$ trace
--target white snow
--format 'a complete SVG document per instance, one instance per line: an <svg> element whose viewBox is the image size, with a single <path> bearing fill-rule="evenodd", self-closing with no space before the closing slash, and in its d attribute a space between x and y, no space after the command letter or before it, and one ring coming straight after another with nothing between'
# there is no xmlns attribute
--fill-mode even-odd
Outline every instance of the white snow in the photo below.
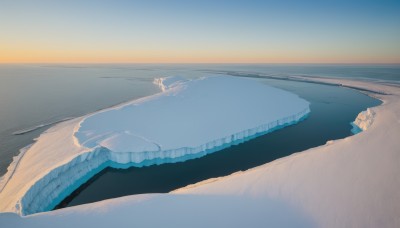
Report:
<svg viewBox="0 0 400 228"><path fill-rule="evenodd" d="M39 137L36 143L31 146L19 160L18 165L2 184L4 188L0 193L0 212L14 212L25 215L48 210L101 169L108 165L123 164L138 166L183 161L189 158L200 157L230 145L299 121L309 112L309 103L294 94L262 84L254 80L222 76L215 76L191 80L185 80L181 78L169 78L154 80L164 92L158 94L94 113L83 117L63 122L51 128Z"/></svg>
<svg viewBox="0 0 400 228"><path fill-rule="evenodd" d="M32 216L20 217L18 215L10 213L0 213L0 224L5 224L5 228L12 227L21 228L25 227L34 228L55 227L60 228L64 227L68 228L75 227L94 227L98 228L115 227L138 227L142 228L151 227L155 228L162 227L170 228L181 227L187 228L222 227L249 227L253 228L276 227L313 227L314 224L300 213L279 200L269 199L258 199L247 197L223 196L214 196L155 194L149 195L138 195L99 202L95 204L88 204L46 213L40 213Z"/></svg>
<svg viewBox="0 0 400 228"><path fill-rule="evenodd" d="M374 94L385 103L370 110L373 120L368 129L356 135L343 139L331 141L325 145L295 154L243 172L239 172L226 177L216 178L191 185L167 194L149 194L123 197L115 199L22 217L9 213L0 214L0 224L11 227L107 227L111 226L166 227L341 227L400 227L400 139L400 88L364 82L336 79L316 79L312 80L383 92L391 95Z"/></svg>
<svg viewBox="0 0 400 228"><path fill-rule="evenodd" d="M144 102L137 102L115 109L98 113L84 119L75 135L81 145L90 148L95 148L100 145L112 151L117 158L119 163L140 163L145 160L156 159L175 158L198 153L264 132L285 124L296 122L309 112L309 103L295 95L282 90L267 86L252 80L219 76L221 77L210 77L189 81L184 81L180 78L176 79L175 77L155 80L165 92L152 97Z"/></svg>
<svg viewBox="0 0 400 228"><path fill-rule="evenodd" d="M374 119L375 112L369 108L367 110L360 113L358 115L355 121L354 120L354 124L364 131L368 129L372 124Z"/></svg>
<svg viewBox="0 0 400 228"><path fill-rule="evenodd" d="M162 91L164 91L168 89L178 85L179 83L183 83L187 81L187 80L183 78L178 76L173 76L175 77L170 77L158 78L154 79L153 83L159 86Z"/></svg>

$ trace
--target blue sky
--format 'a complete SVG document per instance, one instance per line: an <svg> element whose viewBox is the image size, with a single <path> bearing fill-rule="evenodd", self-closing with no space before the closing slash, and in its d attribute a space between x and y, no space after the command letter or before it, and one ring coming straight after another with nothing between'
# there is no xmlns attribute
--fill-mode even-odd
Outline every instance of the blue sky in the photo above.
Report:
<svg viewBox="0 0 400 228"><path fill-rule="evenodd" d="M355 63L400 63L400 1L228 1L176 1L104 1L33 1L8 0L0 2L0 62L7 62L310 62Z"/></svg>

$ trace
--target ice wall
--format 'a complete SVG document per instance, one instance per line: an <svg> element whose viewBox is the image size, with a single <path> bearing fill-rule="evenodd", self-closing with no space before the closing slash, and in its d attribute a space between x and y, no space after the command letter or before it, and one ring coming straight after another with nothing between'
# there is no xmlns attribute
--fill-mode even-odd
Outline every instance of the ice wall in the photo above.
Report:
<svg viewBox="0 0 400 228"><path fill-rule="evenodd" d="M284 127L298 122L305 118L310 111L306 109L305 110L290 117L286 117L276 121L251 129L236 133L224 138L218 139L195 148L184 147L173 150L161 151L145 151L141 153L123 152L125 153L116 153L102 147L96 147L93 151L84 153L73 159L64 165L55 169L34 184L24 196L21 200L19 206L21 214L26 215L51 210L76 189L100 171L108 166L118 168L141 167L157 164L183 162L189 159L198 158L223 149L246 141Z"/></svg>
<svg viewBox="0 0 400 228"><path fill-rule="evenodd" d="M134 166L140 167L149 165L178 162L200 157L267 133L291 124L295 124L305 118L310 111L308 102L291 93L262 84L253 80L229 77L210 77L189 81L174 79L159 79L158 83L164 88L162 93L82 117L79 121L71 121L72 127L63 122L66 127L50 129L52 136L49 134L39 137L37 144L42 144L35 148L35 143L26 153L39 163L38 175L28 180L16 202L14 210L21 214L26 215L44 211L51 209L78 187L104 168L108 166L123 168ZM54 156L58 155L59 165L45 163L43 159L47 155ZM69 146L73 149L73 153L66 150ZM61 136L67 139L58 141ZM22 174L30 170L21 170ZM48 150L50 144L53 150ZM165 86L162 82L169 82Z"/></svg>
<svg viewBox="0 0 400 228"><path fill-rule="evenodd" d="M368 129L372 124L374 120L375 114L375 112L369 108L367 110L362 112L358 114L355 121L350 123L353 127L351 130L352 133L355 134L359 133Z"/></svg>
<svg viewBox="0 0 400 228"><path fill-rule="evenodd" d="M375 113L374 111L369 108L367 110L360 113L359 113L354 122L354 124L358 126L358 127L364 131L368 129L372 124L374 119Z"/></svg>

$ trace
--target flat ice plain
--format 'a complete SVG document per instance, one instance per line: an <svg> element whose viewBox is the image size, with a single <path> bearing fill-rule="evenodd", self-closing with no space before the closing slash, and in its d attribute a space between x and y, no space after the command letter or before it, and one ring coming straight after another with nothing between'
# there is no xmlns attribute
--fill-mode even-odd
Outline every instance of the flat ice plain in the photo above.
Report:
<svg viewBox="0 0 400 228"><path fill-rule="evenodd" d="M160 86L161 93L104 110L58 124L43 133L31 147L25 149L21 155L17 157L0 183L0 211L26 215L49 210L80 185L106 166L127 167L177 162L205 155L283 127L301 121L310 111L308 102L291 93L271 87L250 79L224 76L211 76L192 80L187 80L177 77L155 79L155 83Z"/></svg>
<svg viewBox="0 0 400 228"><path fill-rule="evenodd" d="M75 135L81 145L93 149L100 146L113 152L111 159L118 163L140 163L160 159L172 159L205 152L258 134L264 133L287 124L296 123L309 112L309 103L294 94L253 81L237 78L219 76L203 78L188 81L177 77L158 79L154 80L164 92L119 108L97 113L84 119Z"/></svg>

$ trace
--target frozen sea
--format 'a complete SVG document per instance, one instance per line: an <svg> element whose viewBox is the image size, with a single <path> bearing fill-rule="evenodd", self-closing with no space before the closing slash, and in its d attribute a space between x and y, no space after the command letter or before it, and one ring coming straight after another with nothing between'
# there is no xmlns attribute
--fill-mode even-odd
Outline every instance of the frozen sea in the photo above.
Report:
<svg viewBox="0 0 400 228"><path fill-rule="evenodd" d="M207 65L203 64L185 65L120 64L116 65L56 65L0 65L0 175L4 174L13 157L19 153L19 149L29 144L53 123L68 118L79 116L126 101L150 95L159 92L159 88L152 84L153 78L179 75L185 77L194 78L213 73L233 75L244 74L248 76L266 77L273 76L285 77L291 75L356 78L394 84L400 84L400 66L392 65L283 65ZM60 205L62 207L97 201L103 199L125 195L152 192L166 192L202 180L223 175L257 166L292 153L323 144L328 140L346 137L351 134L349 122L353 121L357 114L368 107L377 105L381 102L353 90L330 86L289 81L257 78L263 82L293 92L311 102L312 113L307 120L298 124L208 156L183 163L168 164L143 168L132 168L124 170L108 169L104 170L79 189Z"/></svg>

